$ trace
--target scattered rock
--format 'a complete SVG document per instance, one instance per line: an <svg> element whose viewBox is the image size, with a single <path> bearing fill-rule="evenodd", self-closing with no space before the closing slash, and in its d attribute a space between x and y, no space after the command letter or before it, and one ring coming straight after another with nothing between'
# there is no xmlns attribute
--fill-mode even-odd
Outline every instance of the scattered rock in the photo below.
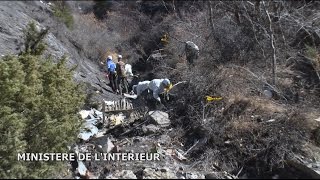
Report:
<svg viewBox="0 0 320 180"><path fill-rule="evenodd" d="M142 129L145 134L152 134L157 132L161 129L153 124L148 124L150 125L144 126L143 125Z"/></svg>
<svg viewBox="0 0 320 180"><path fill-rule="evenodd" d="M115 171L112 175L109 175L105 178L108 179L137 179L136 175L130 170L126 170L118 171L119 170Z"/></svg>
<svg viewBox="0 0 320 180"><path fill-rule="evenodd" d="M143 179L176 179L178 178L172 171L167 168L157 169L149 168L147 168L143 170Z"/></svg>
<svg viewBox="0 0 320 180"><path fill-rule="evenodd" d="M264 94L266 98L271 99L273 96L272 92L269 90L264 90L263 93Z"/></svg>
<svg viewBox="0 0 320 180"><path fill-rule="evenodd" d="M185 49L188 63L192 65L194 64L194 61L198 58L199 54L199 47L197 45L190 41L187 41L186 44Z"/></svg>
<svg viewBox="0 0 320 180"><path fill-rule="evenodd" d="M148 113L151 118L156 124L161 126L162 127L166 127L170 125L170 121L168 113L160 111L151 111Z"/></svg>
<svg viewBox="0 0 320 180"><path fill-rule="evenodd" d="M164 134L162 135L161 135L158 141L159 144L162 145L170 144L171 143L171 139L170 136L169 136L165 134Z"/></svg>
<svg viewBox="0 0 320 180"><path fill-rule="evenodd" d="M205 175L205 179L219 179L219 175L218 177L217 173L213 172L214 173L209 173Z"/></svg>
<svg viewBox="0 0 320 180"><path fill-rule="evenodd" d="M205 179L205 175L202 174L197 172L188 172L190 173L186 173L186 179Z"/></svg>

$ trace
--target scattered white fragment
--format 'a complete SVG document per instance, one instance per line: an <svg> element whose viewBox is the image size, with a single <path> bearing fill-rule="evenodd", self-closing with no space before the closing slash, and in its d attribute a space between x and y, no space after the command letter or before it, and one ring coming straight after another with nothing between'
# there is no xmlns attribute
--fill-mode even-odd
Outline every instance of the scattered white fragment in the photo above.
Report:
<svg viewBox="0 0 320 180"><path fill-rule="evenodd" d="M177 150L175 150L176 157L180 160L183 161L188 159L181 154L183 153L181 153Z"/></svg>
<svg viewBox="0 0 320 180"><path fill-rule="evenodd" d="M93 109L94 115L98 116L98 117L102 118L103 113L102 112L95 109Z"/></svg>
<svg viewBox="0 0 320 180"><path fill-rule="evenodd" d="M81 115L82 119L84 119L88 117L90 113L90 111L86 110L82 110L78 113Z"/></svg>
<svg viewBox="0 0 320 180"><path fill-rule="evenodd" d="M320 122L320 117L316 119L314 120Z"/></svg>
<svg viewBox="0 0 320 180"><path fill-rule="evenodd" d="M131 95L126 93L124 93L124 97L131 98L132 99L136 99L138 96L135 94Z"/></svg>
<svg viewBox="0 0 320 180"><path fill-rule="evenodd" d="M97 134L98 134L98 128L92 124L90 123L85 123L84 130L81 130L80 135L79 133L78 138L82 139L86 141L89 140L89 139Z"/></svg>
<svg viewBox="0 0 320 180"><path fill-rule="evenodd" d="M40 3L44 3L42 2L44 1L40 0Z"/></svg>
<svg viewBox="0 0 320 180"><path fill-rule="evenodd" d="M107 142L107 148L106 146L107 150L106 148L107 152L107 153L111 152L115 146L114 145L110 139L108 137Z"/></svg>
<svg viewBox="0 0 320 180"><path fill-rule="evenodd" d="M110 106L115 104L115 102L113 101L105 101L105 105Z"/></svg>
<svg viewBox="0 0 320 180"><path fill-rule="evenodd" d="M87 169L82 161L78 161L78 171L81 176L85 176L87 171Z"/></svg>
<svg viewBox="0 0 320 180"><path fill-rule="evenodd" d="M271 119L267 121L265 122L274 122L275 120L276 119Z"/></svg>

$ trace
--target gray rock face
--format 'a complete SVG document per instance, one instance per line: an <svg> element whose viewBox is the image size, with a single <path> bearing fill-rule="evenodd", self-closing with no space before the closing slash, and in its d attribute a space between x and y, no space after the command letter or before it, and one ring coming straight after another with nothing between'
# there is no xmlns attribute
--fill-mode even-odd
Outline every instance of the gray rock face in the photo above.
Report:
<svg viewBox="0 0 320 180"><path fill-rule="evenodd" d="M162 127L166 127L170 125L170 121L168 113L160 111L150 111L148 114L151 118L155 124L160 125Z"/></svg>
<svg viewBox="0 0 320 180"><path fill-rule="evenodd" d="M45 42L47 45L47 49L44 54L45 59L50 54L55 62L65 54L67 58L67 66L70 67L77 65L74 76L75 81L80 82L84 82L88 84L89 91L95 95L99 100L108 97L111 101L119 98L112 93L111 94L109 86L107 86L108 80L103 75L98 65L93 60L87 59L79 49L74 45L77 41L72 35L72 30L67 29L64 24L58 21L53 15L52 10L54 5L48 3L37 1L0 1L0 56L11 54L14 55L19 53L24 47L23 31L29 22L34 22L39 29L48 28L49 32L45 38Z"/></svg>
<svg viewBox="0 0 320 180"><path fill-rule="evenodd" d="M130 170L123 170L121 171L117 171L111 175L109 175L105 178L108 179L137 179L136 175Z"/></svg>

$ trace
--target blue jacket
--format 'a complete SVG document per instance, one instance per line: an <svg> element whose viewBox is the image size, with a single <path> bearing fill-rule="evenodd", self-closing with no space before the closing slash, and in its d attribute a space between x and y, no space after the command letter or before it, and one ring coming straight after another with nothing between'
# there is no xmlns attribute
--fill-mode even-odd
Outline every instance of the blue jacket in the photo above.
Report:
<svg viewBox="0 0 320 180"><path fill-rule="evenodd" d="M116 69L116 64L111 60L107 60L107 64L106 62L107 66L107 68L109 73L112 72L110 73L115 73Z"/></svg>

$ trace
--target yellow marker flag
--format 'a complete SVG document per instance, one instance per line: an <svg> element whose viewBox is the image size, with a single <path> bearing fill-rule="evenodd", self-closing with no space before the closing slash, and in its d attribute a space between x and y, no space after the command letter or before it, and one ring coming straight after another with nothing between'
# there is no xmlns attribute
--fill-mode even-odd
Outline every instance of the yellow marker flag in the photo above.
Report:
<svg viewBox="0 0 320 180"><path fill-rule="evenodd" d="M222 100L222 97L216 97L206 96L206 100L209 102L213 101L217 101Z"/></svg>
<svg viewBox="0 0 320 180"><path fill-rule="evenodd" d="M168 88L165 88L165 92L167 92L167 93L171 90L173 86L172 83L171 83Z"/></svg>

